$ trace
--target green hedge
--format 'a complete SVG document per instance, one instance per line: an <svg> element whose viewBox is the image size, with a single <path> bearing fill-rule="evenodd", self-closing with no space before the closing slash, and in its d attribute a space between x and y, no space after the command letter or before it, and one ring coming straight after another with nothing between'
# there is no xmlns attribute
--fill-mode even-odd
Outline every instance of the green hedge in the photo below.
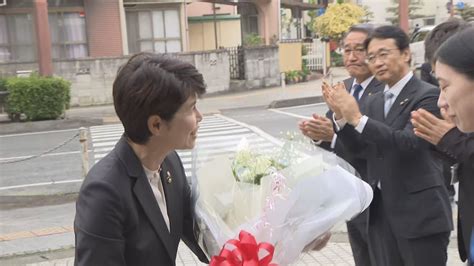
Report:
<svg viewBox="0 0 474 266"><path fill-rule="evenodd" d="M18 120L23 113L26 117L26 120L47 120L59 118L69 106L70 98L70 83L64 79L52 77L42 77L35 75L27 78L11 78L7 79L6 87L9 92L7 100L7 112L12 120Z"/></svg>
<svg viewBox="0 0 474 266"><path fill-rule="evenodd" d="M7 79L5 78L0 78L0 91L5 91L7 90L6 83Z"/></svg>
<svg viewBox="0 0 474 266"><path fill-rule="evenodd" d="M331 54L331 66L342 66L344 65L343 60L343 56L340 54L334 51L332 51Z"/></svg>

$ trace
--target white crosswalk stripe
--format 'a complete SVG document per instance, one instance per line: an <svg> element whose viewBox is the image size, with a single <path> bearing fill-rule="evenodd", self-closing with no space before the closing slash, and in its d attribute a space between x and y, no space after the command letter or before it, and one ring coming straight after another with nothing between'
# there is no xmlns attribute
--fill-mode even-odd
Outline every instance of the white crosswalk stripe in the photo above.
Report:
<svg viewBox="0 0 474 266"><path fill-rule="evenodd" d="M211 159L218 155L234 153L242 138L246 138L250 146L264 152L269 151L282 144L278 140L257 128L231 119L221 115L212 115L204 117L200 124L196 146L197 148L191 151L178 151L183 163L184 168L188 177L191 177L192 163L192 158L194 153L205 154ZM123 126L118 123L113 125L106 125L90 127L90 133L92 141L92 149L94 161L96 163L111 151L123 133Z"/></svg>

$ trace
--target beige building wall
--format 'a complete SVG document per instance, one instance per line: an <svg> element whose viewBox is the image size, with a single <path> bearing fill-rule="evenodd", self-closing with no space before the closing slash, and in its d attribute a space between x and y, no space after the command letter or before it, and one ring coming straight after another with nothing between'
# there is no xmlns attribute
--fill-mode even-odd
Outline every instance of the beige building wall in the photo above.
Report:
<svg viewBox="0 0 474 266"><path fill-rule="evenodd" d="M280 23L279 19L280 17L280 1L272 0L269 1L265 0L255 0L253 3L255 4L257 9L259 13L259 35L263 37L265 41L265 44L272 44L272 41L280 40L280 31L279 27Z"/></svg>
<svg viewBox="0 0 474 266"><path fill-rule="evenodd" d="M200 22L189 22L189 45L190 51L197 51L212 50L216 49L215 44L215 38L214 25L213 21L204 21ZM223 20L217 21L217 29L218 47L233 47L241 45L241 33L240 20Z"/></svg>
<svg viewBox="0 0 474 266"><path fill-rule="evenodd" d="M188 16L192 17L195 16L200 16L213 14L212 5L212 3L202 2L193 2L187 5L187 12ZM234 5L216 4L216 14L225 14L236 15L237 13L237 7Z"/></svg>
<svg viewBox="0 0 474 266"><path fill-rule="evenodd" d="M302 44L299 42L295 43L279 43L279 58L280 72L285 72L293 70L298 70L298 71L302 69Z"/></svg>

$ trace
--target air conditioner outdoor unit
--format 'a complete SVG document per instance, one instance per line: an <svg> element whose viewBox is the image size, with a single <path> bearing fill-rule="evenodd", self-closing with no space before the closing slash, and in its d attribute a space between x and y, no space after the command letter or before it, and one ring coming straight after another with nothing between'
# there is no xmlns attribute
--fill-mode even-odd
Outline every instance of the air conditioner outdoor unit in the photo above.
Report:
<svg viewBox="0 0 474 266"><path fill-rule="evenodd" d="M0 8L2 6L6 6L7 4L7 0L0 0Z"/></svg>

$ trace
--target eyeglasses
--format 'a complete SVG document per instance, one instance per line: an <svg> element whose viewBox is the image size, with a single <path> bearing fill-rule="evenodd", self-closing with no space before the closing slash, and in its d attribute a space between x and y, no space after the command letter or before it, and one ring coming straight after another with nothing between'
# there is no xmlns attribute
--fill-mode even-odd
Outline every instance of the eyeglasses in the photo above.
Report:
<svg viewBox="0 0 474 266"><path fill-rule="evenodd" d="M361 47L355 47L352 49L348 47L346 49L345 47L343 51L345 56L349 56L352 52L354 56L360 56L365 55L366 51L365 48Z"/></svg>
<svg viewBox="0 0 474 266"><path fill-rule="evenodd" d="M371 63L371 64L375 63L377 59L378 59L382 61L386 60L389 55L390 55L390 51L395 50L400 50L397 48L393 48L395 49L386 49L382 50L375 54L369 54L366 59L366 63Z"/></svg>

